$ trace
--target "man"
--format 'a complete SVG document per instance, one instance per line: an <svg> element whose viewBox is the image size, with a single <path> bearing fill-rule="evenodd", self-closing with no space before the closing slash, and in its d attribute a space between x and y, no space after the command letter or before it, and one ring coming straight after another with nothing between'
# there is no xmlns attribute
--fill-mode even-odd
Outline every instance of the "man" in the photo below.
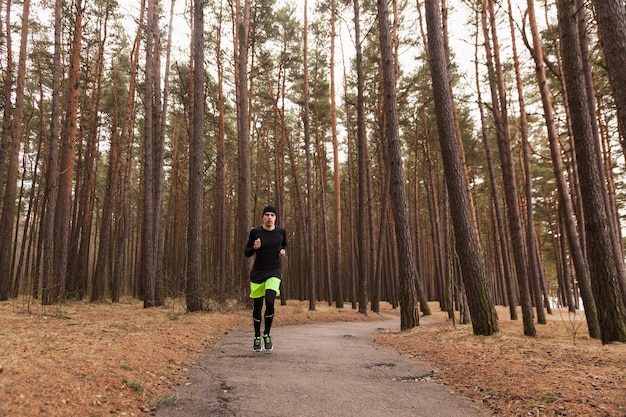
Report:
<svg viewBox="0 0 626 417"><path fill-rule="evenodd" d="M262 350L271 351L273 347L270 336L270 331L274 315L274 306L275 298L280 295L280 285L282 277L281 266L281 259L286 256L287 241L285 229L276 226L277 209L269 204L263 210L263 224L254 228L250 231L248 241L245 248L245 255L249 257L255 255L254 265L250 273L250 296L253 300L253 320L255 336L252 349L258 353ZM265 324L264 331L261 338L261 327L262 309L265 298Z"/></svg>

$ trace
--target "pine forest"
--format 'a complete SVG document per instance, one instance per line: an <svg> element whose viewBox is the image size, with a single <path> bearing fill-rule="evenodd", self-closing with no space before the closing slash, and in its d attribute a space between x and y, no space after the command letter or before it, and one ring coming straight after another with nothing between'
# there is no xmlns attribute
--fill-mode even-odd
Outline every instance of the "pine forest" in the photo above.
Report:
<svg viewBox="0 0 626 417"><path fill-rule="evenodd" d="M476 336L498 333L496 306L507 306L512 319L523 321L523 334L532 337L555 306L584 311L590 337L605 343L626 341L626 269L623 233L626 197L626 11L623 0L376 0L169 0L3 0L0 11L0 118L0 301L23 299L46 306L74 300L118 303L123 296L139 299L145 308L158 307L171 297L184 300L187 311L204 311L234 300L248 303L250 261L243 253L250 229L261 224L264 205L277 207L277 224L287 230L289 247L283 263L282 300L308 300L312 310L318 301L375 313L383 300L400 309L402 330L418 326L421 316L430 314L428 303L436 300L449 317L471 325Z"/></svg>

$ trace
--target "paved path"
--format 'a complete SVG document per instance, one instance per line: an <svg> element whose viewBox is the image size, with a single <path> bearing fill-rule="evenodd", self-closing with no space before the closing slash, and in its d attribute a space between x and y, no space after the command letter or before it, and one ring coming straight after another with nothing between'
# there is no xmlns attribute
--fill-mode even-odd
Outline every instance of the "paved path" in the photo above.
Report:
<svg viewBox="0 0 626 417"><path fill-rule="evenodd" d="M418 417L484 417L489 415L488 411L465 398L453 394L449 388L431 381L432 369L415 362L405 355L372 344L372 336L377 330L387 328L400 328L399 317L384 321L347 323L333 323L276 327L272 329L273 352L252 353L253 330L239 331L225 336L190 372L188 384L175 389L179 401L176 405L159 406L156 411L156 417L196 417L223 416L250 417L254 416L275 417L371 416Z"/></svg>

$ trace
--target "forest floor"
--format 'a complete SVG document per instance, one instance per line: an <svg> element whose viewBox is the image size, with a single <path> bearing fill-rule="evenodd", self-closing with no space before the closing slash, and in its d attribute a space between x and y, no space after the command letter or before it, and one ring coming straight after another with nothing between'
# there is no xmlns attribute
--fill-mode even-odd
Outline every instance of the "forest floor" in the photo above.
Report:
<svg viewBox="0 0 626 417"><path fill-rule="evenodd" d="M233 307L216 309L209 313L186 313L182 302L170 299L164 307L143 310L141 302L129 299L117 304L92 304L84 302L69 302L60 306L42 307L32 300L20 299L0 303L0 416L133 416L150 415L161 400L165 401L173 386L185 383L190 369L225 334L250 327L250 310ZM626 344L604 344L587 336L583 314L569 315L566 311L554 310L546 325L536 325L537 337L523 337L522 320L510 321L507 309L498 307L500 334L488 337L473 336L471 326L455 324L433 303L431 307L435 323L417 327L409 331L387 330L375 336L378 343L410 355L413 359L434 368L434 381L447 385L450 390L488 407L494 416L626 416ZM348 304L341 310L319 302L315 311L309 311L307 301L289 301L286 306L277 306L275 325L346 321L384 320L383 316L371 312L366 316L359 314ZM381 313L400 314L382 302Z"/></svg>

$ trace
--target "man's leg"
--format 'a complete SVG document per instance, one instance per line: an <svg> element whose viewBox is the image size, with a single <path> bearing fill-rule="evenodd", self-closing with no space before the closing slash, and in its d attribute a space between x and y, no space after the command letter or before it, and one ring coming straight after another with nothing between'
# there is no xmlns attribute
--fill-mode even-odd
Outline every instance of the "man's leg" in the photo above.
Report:
<svg viewBox="0 0 626 417"><path fill-rule="evenodd" d="M261 337L261 323L262 315L263 297L253 298L253 321L254 327L255 337Z"/></svg>
<svg viewBox="0 0 626 417"><path fill-rule="evenodd" d="M276 291L270 289L266 290L265 301L266 306L265 313L264 317L265 321L264 335L269 335L274 315L274 304L276 297Z"/></svg>
<svg viewBox="0 0 626 417"><path fill-rule="evenodd" d="M264 347L267 352L273 350L273 345L270 336L270 331L274 315L274 303L276 296L276 291L267 288L265 298L266 308L264 317L265 321L265 327L264 331L263 336Z"/></svg>
<svg viewBox="0 0 626 417"><path fill-rule="evenodd" d="M253 298L253 321L255 336L253 343L253 350L259 353L262 349L262 342L260 330L261 326L261 314L263 303L263 297L259 297L257 298Z"/></svg>

